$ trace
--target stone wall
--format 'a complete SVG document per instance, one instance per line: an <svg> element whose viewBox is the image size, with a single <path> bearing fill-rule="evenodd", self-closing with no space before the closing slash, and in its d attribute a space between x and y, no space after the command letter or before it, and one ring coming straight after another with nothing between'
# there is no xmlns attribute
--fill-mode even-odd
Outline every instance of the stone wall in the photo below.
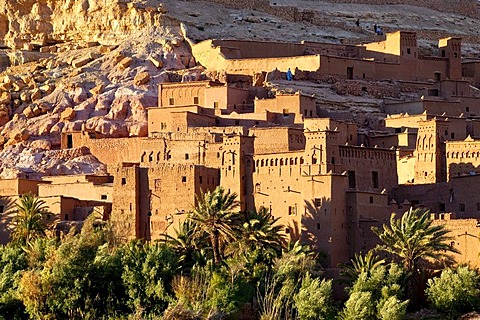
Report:
<svg viewBox="0 0 480 320"><path fill-rule="evenodd" d="M409 0L389 0L388 4L399 5L412 5L416 6L429 8L435 10L445 12L451 12L463 15L474 17L479 17L479 12L477 2L476 0L419 0L415 1ZM350 3L361 4L384 5L386 4L384 0L331 0L328 2L337 3Z"/></svg>

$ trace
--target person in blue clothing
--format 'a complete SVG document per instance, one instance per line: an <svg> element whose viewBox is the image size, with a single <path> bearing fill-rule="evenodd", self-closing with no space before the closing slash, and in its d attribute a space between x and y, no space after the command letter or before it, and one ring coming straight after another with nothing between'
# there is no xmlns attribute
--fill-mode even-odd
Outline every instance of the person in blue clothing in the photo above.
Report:
<svg viewBox="0 0 480 320"><path fill-rule="evenodd" d="M293 80L293 76L290 68L288 68L286 75L286 79L287 81L291 81Z"/></svg>

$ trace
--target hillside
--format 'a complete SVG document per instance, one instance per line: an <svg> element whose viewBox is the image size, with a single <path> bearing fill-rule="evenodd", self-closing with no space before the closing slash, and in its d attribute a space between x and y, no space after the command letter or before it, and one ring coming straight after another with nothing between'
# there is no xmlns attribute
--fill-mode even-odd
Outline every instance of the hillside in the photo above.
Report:
<svg viewBox="0 0 480 320"><path fill-rule="evenodd" d="M115 0L93 1L28 0L18 1L0 0L0 6L6 9L0 16L0 42L4 49L0 53L0 70L5 69L0 76L0 142L3 149L0 153L0 178L37 177L43 175L88 172L103 172L106 168L85 150L59 151L62 132L84 129L103 137L147 136L146 108L156 105L157 85L162 82L187 81L217 77L196 63L191 54L190 43L212 38L239 39L297 42L304 40L314 41L355 43L378 40L371 27L376 23L386 31L401 29L418 31L421 51L430 53L437 44L432 40L442 36L457 35L464 38L464 54L468 57L478 57L480 50L479 18L404 4L384 5L301 0L277 0L257 6L226 1L135 1ZM317 106L351 115L359 123L369 123L365 129L376 129L383 115L381 97L365 95L350 95L335 84L291 83L274 81L266 85L272 90L303 91L317 96ZM359 28L354 24L357 19L361 22Z"/></svg>

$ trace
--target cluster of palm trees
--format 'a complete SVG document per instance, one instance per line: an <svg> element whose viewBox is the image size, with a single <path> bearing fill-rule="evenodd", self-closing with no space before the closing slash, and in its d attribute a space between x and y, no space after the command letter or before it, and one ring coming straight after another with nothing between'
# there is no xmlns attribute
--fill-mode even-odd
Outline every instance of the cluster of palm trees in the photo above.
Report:
<svg viewBox="0 0 480 320"><path fill-rule="evenodd" d="M236 193L232 193L219 186L215 190L205 192L196 198L197 204L192 210L188 218L175 230L176 236L166 236L170 244L182 252L186 261L203 252L210 249L215 266L221 264L227 256L244 255L254 251L262 252L263 256L269 261L280 254L283 246L286 242L284 236L281 232L281 226L277 224L278 218L274 218L266 208L262 207L257 210L242 212L236 210L239 206Z"/></svg>
<svg viewBox="0 0 480 320"><path fill-rule="evenodd" d="M180 276L175 277L172 283L173 288L182 288L182 284L193 283L206 272L214 278L209 280L203 279L206 290L226 290L232 294L240 294L241 288L236 287L239 278L243 278L244 283L257 291L258 299L268 303L268 297L278 300L270 310L265 303L265 314L286 313L282 306L287 304L292 306L293 297L300 295L300 287L310 285L320 286L317 258L307 246L287 241L281 231L282 227L266 208L239 213L237 195L219 186L215 190L202 193L196 200L196 204L186 220L175 230L176 236L165 236L165 245L168 250L173 250L178 261ZM393 213L388 224L372 229L378 236L381 243L365 255L359 254L344 269L352 284L360 278L364 281L372 275L386 273L387 263L400 263L407 276L406 297L412 302L417 301L415 288L421 287L421 282L426 283L426 279L422 278L424 267L431 262L452 263L450 254L458 251L449 246L448 232L442 225L434 225L427 210L417 209L407 212L398 219ZM12 240L22 245L34 242L38 238L44 237L47 229L50 214L44 201L29 193L21 197L15 207L16 215L13 220ZM209 297L208 305L217 298L216 293ZM301 313L299 301L296 312ZM309 279L311 273L316 276ZM344 315L350 314L344 310ZM322 286L328 286L322 282Z"/></svg>

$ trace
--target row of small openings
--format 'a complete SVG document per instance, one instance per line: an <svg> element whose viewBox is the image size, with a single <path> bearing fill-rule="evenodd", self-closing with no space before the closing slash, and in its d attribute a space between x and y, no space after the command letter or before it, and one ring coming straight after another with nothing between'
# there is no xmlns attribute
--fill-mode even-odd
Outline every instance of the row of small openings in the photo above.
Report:
<svg viewBox="0 0 480 320"><path fill-rule="evenodd" d="M199 98L200 97L196 96L194 97L193 98L193 104L198 105L199 103ZM175 105L175 98L171 97L169 99L169 105Z"/></svg>

